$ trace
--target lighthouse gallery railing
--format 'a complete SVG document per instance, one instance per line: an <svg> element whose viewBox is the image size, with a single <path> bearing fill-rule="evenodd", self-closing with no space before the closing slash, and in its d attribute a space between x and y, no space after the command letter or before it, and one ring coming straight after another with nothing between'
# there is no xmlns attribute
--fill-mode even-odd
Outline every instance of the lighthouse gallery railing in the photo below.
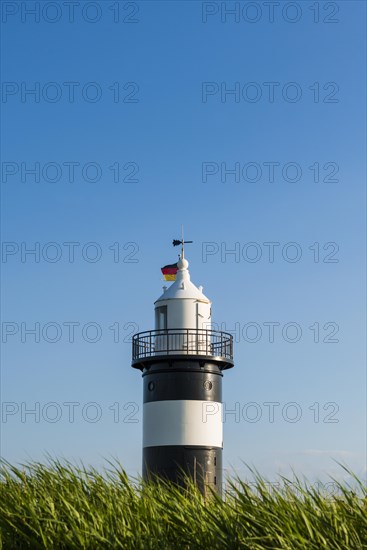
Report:
<svg viewBox="0 0 367 550"><path fill-rule="evenodd" d="M184 354L189 355L202 355L212 357L221 357L233 362L233 338L231 334L219 331L200 329L162 329L143 332L134 335L132 342L132 357L133 361L138 361L150 357L166 355Z"/></svg>

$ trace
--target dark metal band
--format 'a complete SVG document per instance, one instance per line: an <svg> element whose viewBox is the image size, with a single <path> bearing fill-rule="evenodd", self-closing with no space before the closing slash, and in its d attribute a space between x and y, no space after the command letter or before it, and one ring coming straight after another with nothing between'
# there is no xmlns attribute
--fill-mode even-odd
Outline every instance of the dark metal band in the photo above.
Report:
<svg viewBox="0 0 367 550"><path fill-rule="evenodd" d="M148 371L143 379L143 403L155 401L172 400L193 400L222 402L222 376L220 373L206 372L174 371L166 370L157 372L153 371Z"/></svg>
<svg viewBox="0 0 367 550"><path fill-rule="evenodd" d="M183 485L183 479L185 474L191 477L196 483L200 490L204 495L209 486L220 495L222 491L222 449L214 447L198 447L194 446L190 447L180 446L161 446L159 447L147 447L143 449L143 479L147 480L153 479L157 476L162 477L180 485Z"/></svg>

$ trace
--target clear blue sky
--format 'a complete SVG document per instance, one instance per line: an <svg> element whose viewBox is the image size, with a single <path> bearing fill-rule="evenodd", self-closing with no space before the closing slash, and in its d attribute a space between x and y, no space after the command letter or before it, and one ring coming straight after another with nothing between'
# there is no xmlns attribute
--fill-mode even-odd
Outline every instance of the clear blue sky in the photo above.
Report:
<svg viewBox="0 0 367 550"><path fill-rule="evenodd" d="M3 344L2 367L2 455L15 463L29 458L42 459L45 452L99 466L105 457L118 457L131 475L140 471L142 379L131 367L131 332L153 328L153 302L162 292L161 267L177 258L170 241L180 236L182 222L188 239L195 240L188 250L192 280L213 300L213 318L225 330L236 330L235 367L224 375L224 399L227 410L240 407L240 418L228 415L225 424L225 469L243 471L242 461L253 464L272 479L277 472L289 473L291 468L312 478L339 472L332 458L345 462L359 474L365 471L365 424L366 402L365 363L365 2L297 2L295 8L275 7L273 23L263 1L250 8L243 1L236 16L221 11L221 2L103 2L76 5L72 23L68 5L40 2L40 17L23 12L36 2L3 2L2 96L3 132L8 136L2 147L3 292L2 297ZM39 322L40 342L24 331ZM23 409L40 407L39 423ZM40 250L39 262L24 250L35 246ZM74 342L69 341L70 322L76 322ZM269 342L269 323L275 322L274 342ZM274 261L269 261L269 242L275 242ZM270 421L268 402L274 403L274 422ZM67 417L74 401L74 423ZM102 416L98 422L89 421L97 411ZM269 161L274 168L274 178L269 178ZM25 171L36 166L39 176ZM70 262L69 253L73 245L75 260ZM236 167L238 176L224 173ZM100 340L91 341L98 327ZM298 422L288 421L301 413ZM33 87L37 95L25 93Z"/></svg>

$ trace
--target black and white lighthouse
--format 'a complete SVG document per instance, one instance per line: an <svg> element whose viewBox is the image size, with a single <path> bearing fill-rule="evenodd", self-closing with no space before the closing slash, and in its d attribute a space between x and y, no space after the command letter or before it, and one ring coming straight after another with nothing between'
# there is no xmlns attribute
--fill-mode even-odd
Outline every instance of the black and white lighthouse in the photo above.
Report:
<svg viewBox="0 0 367 550"><path fill-rule="evenodd" d="M142 371L143 385L143 476L145 480L159 476L181 484L183 471L193 479L204 495L208 485L220 494L222 489L222 459L223 437L222 400L222 379L224 370L233 367L233 340L230 334L211 330L211 301L202 293L202 287L197 287L191 282L182 240L182 253L177 264L176 280L163 293L155 303L155 329L133 335L132 366Z"/></svg>

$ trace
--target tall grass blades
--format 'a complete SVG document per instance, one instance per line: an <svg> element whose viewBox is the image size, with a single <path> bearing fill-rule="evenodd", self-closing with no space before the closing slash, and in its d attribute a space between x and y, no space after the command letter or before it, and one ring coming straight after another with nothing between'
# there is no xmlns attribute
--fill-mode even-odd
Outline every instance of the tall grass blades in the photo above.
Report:
<svg viewBox="0 0 367 550"><path fill-rule="evenodd" d="M164 482L144 484L137 481L130 481L120 464L108 462L106 469L101 473L95 469L50 459L46 464L32 463L17 467L2 461L0 476L0 535L1 549L97 549L101 548L164 549L282 549L290 550L307 549L324 550L367 549L367 495L365 486L354 476L353 487L335 481L338 494L331 496L297 479L291 483L283 477L278 488L272 487L255 471L252 484L236 478L230 482L224 500L212 493L204 498L189 479L185 489Z"/></svg>

